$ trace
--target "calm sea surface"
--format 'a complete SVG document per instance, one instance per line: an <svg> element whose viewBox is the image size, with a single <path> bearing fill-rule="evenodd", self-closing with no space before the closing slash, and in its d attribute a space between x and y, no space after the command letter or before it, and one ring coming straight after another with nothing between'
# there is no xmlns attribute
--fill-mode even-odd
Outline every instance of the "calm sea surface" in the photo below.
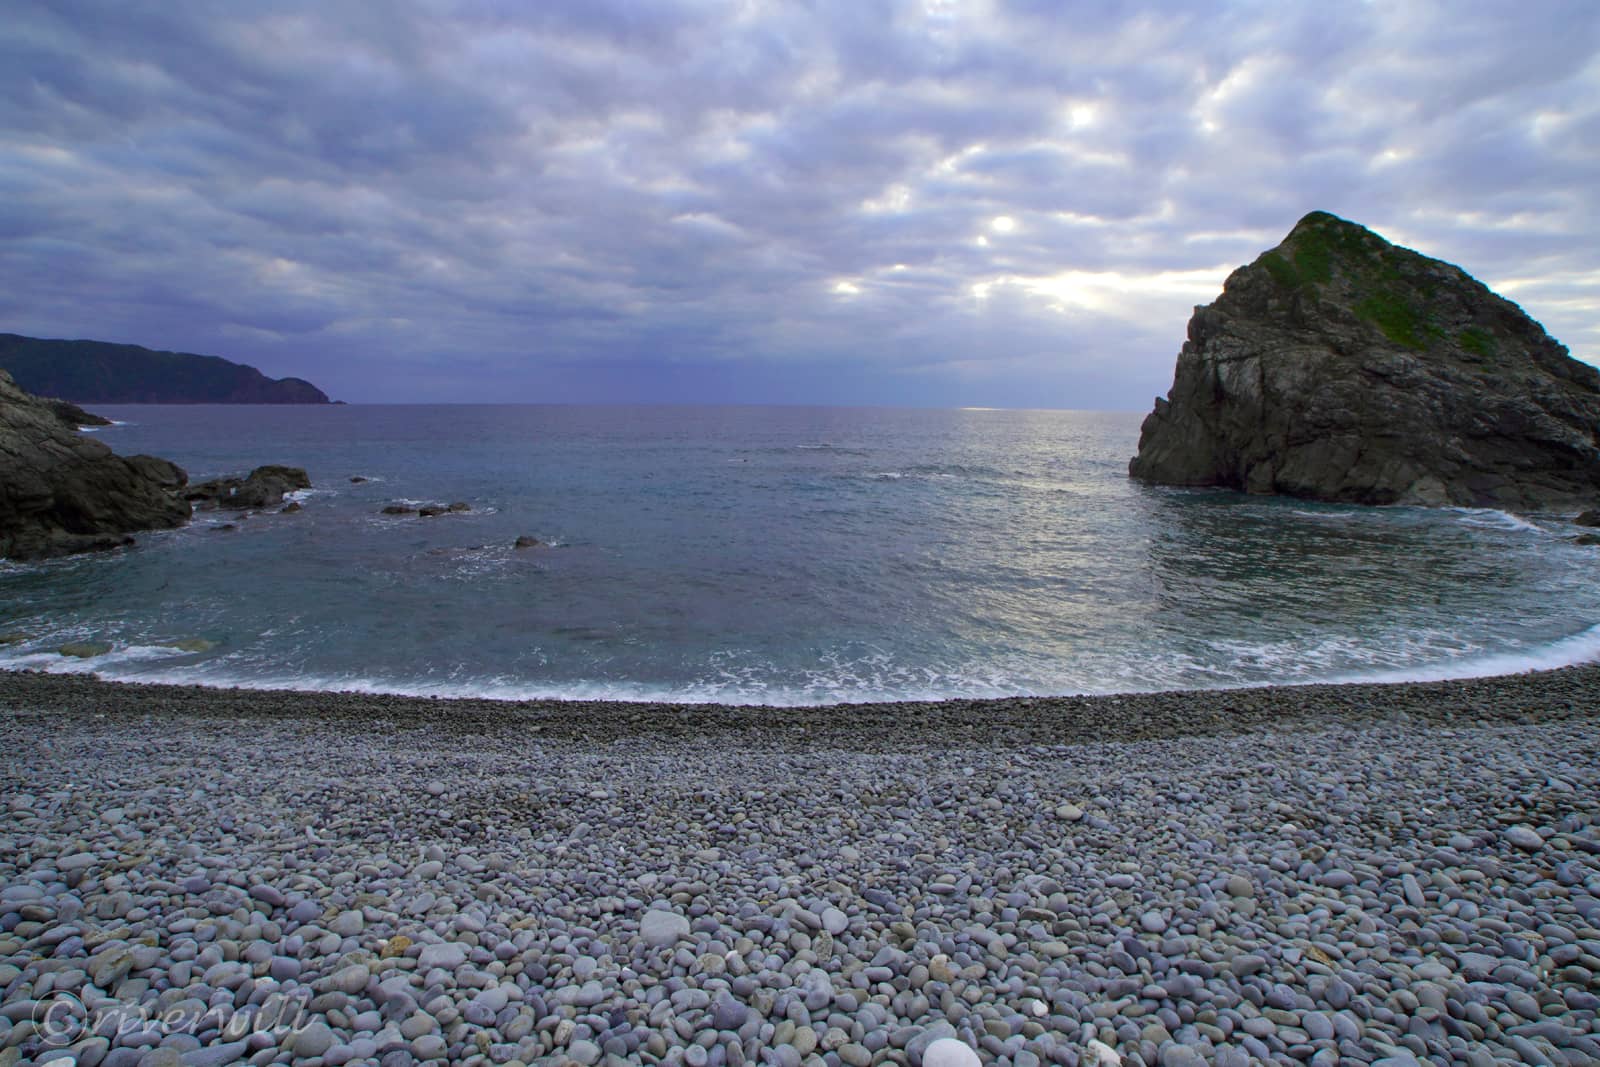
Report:
<svg viewBox="0 0 1600 1067"><path fill-rule="evenodd" d="M1600 654L1600 594L1594 549L1573 545L1559 520L1468 510L1366 509L1137 486L1124 476L1140 418L1132 414L867 409L505 406L197 407L101 407L122 423L97 434L117 451L158 453L182 464L196 481L274 461L308 468L314 483L299 515L251 514L233 532L213 529L231 516L202 512L186 530L144 535L131 551L0 568L0 632L28 635L0 652L0 665L93 671L105 677L212 684L439 694L775 703L1127 691L1360 678L1446 677L1574 662ZM381 516L385 504L469 501L472 512L429 519ZM54 649L80 639L110 642L115 651L94 661L63 658ZM198 637L215 645L195 654L163 644ZM513 551L523 533L555 547Z"/></svg>

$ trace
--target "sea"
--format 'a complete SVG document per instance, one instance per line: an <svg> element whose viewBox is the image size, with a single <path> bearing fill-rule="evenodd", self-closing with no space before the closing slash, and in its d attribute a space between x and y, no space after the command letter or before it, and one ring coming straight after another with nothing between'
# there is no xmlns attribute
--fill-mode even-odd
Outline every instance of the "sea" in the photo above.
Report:
<svg viewBox="0 0 1600 1067"><path fill-rule="evenodd" d="M100 406L117 423L94 433L119 452L164 455L201 480L277 462L306 468L313 482L296 514L199 512L185 529L142 534L133 549L34 563L0 563L0 667L93 673L108 679L244 687L454 696L781 705L1129 692L1360 680L1441 679L1559 666L1600 657L1600 597L1595 548L1575 544L1564 517L1469 509L1372 508L1139 485L1125 475L1141 419L1137 413L783 407L782 406ZM384 506L460 502L470 511L433 517L383 515ZM111 652L82 660L57 651L68 642L105 642ZM514 549L518 536L537 538L544 547Z"/></svg>

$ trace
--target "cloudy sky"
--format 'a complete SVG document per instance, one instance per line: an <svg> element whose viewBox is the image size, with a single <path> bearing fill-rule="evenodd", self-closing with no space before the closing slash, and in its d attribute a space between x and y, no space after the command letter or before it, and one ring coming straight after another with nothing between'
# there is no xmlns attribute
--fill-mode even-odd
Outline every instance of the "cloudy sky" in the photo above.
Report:
<svg viewBox="0 0 1600 1067"><path fill-rule="evenodd" d="M0 36L0 331L94 338L217 354L307 378L349 401L738 401L1145 409L1166 388L1191 306L1212 299L1230 269L1276 243L1306 210L1327 209L1466 268L1521 304L1581 358L1600 363L1600 4L1543 2L1133 4L1039 0L656 0L394 0L363 2L9 0Z"/></svg>

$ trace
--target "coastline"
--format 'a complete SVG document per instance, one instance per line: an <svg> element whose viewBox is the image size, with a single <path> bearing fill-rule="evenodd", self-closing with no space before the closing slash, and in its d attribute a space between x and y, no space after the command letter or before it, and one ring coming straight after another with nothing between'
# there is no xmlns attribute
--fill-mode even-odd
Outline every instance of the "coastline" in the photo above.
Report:
<svg viewBox="0 0 1600 1067"><path fill-rule="evenodd" d="M396 1067L417 1063L857 1067L962 1063L1243 1067L1247 1063L1597 1062L1600 1045L1600 666L1500 678L1074 698L788 708L469 701L108 683L77 675L0 674L0 741L9 762L0 803L0 1067L58 1056L115 1067L288 1063Z"/></svg>
<svg viewBox="0 0 1600 1067"><path fill-rule="evenodd" d="M1019 697L784 706L552 700L507 700L343 692L227 688L102 680L91 675L0 670L0 711L49 710L54 714L171 715L202 717L305 718L310 710L321 721L391 720L476 735L491 729L535 729L543 738L597 742L632 737L695 739L734 737L753 744L817 744L878 752L908 748L1116 742L1413 722L1444 726L1520 724L1600 717L1600 664L1583 664L1550 670L1436 681L1302 684L1084 696Z"/></svg>

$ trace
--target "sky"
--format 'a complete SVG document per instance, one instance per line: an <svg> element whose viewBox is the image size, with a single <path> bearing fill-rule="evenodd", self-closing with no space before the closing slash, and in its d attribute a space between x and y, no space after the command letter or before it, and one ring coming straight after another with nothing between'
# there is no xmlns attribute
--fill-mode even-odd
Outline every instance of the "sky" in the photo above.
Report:
<svg viewBox="0 0 1600 1067"><path fill-rule="evenodd" d="M284 2L9 0L0 27L0 330L37 336L91 338L218 355L310 381L351 402L711 402L1143 409L1167 390L1192 306L1213 300L1230 270L1276 244L1306 211L1329 210L1464 268L1521 305L1582 360L1600 361L1600 3L1570 2L1065 3L1048 0L655 0L419 0Z"/></svg>

